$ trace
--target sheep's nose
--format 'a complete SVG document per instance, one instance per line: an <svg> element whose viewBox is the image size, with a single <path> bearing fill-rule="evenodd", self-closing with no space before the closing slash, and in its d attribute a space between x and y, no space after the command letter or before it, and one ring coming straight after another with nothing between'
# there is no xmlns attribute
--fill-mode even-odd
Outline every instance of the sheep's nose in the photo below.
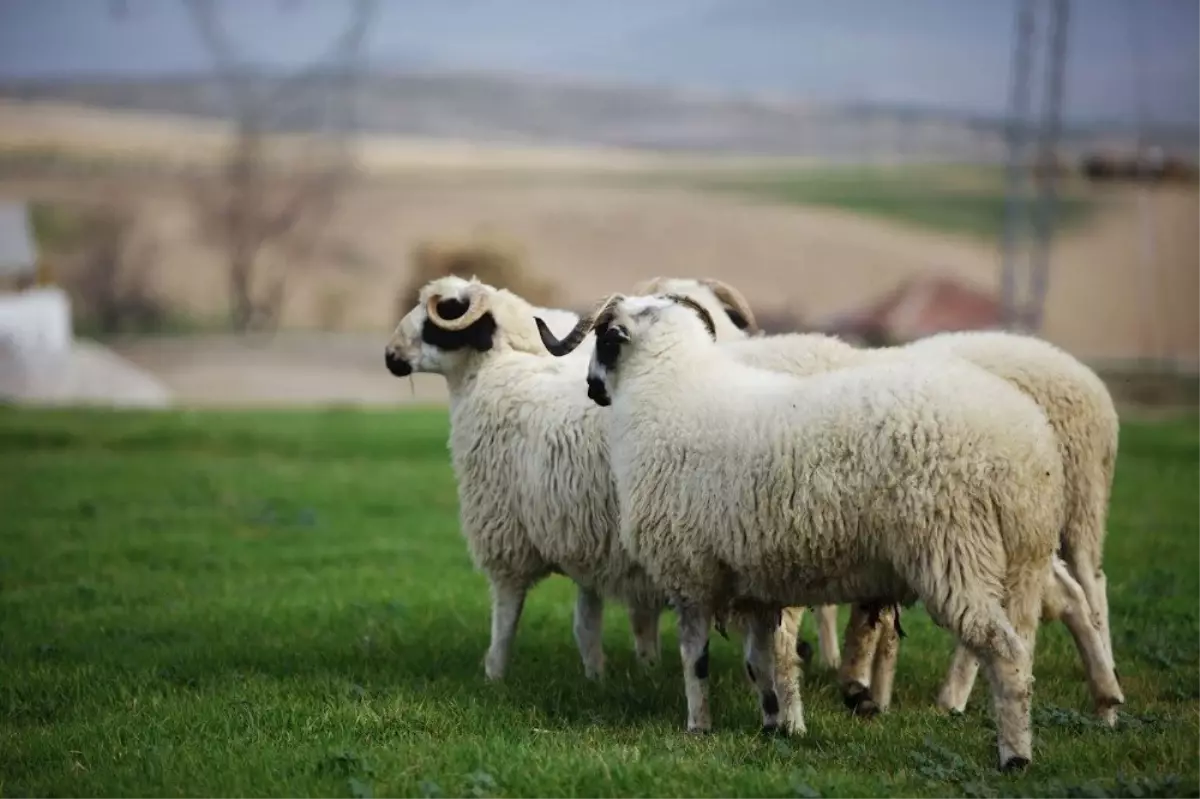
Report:
<svg viewBox="0 0 1200 799"><path fill-rule="evenodd" d="M602 381L594 378L588 378L588 388L587 397L601 407L608 407L611 403L611 399L606 390Z"/></svg>
<svg viewBox="0 0 1200 799"><path fill-rule="evenodd" d="M385 363L389 372L395 376L400 377L405 377L411 375L413 370L411 364L406 360L398 356L390 349L385 351Z"/></svg>

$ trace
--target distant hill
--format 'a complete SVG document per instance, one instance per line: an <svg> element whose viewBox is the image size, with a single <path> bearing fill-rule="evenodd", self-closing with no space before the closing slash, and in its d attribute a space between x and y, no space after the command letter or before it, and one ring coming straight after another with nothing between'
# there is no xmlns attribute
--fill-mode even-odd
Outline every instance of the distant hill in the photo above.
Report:
<svg viewBox="0 0 1200 799"><path fill-rule="evenodd" d="M304 132L352 121L358 129L371 134L448 138L536 145L599 145L656 150L812 156L832 160L865 160L872 158L995 161L1003 158L1004 121L939 110L875 105L814 106L791 98L703 93L670 88L595 83L500 74L412 71L368 74L358 80L356 108L352 117L345 112L344 76L328 71L306 81L303 92L287 88L283 78L264 76L255 78L258 91L281 98L266 123L272 131ZM95 107L218 118L228 117L229 104L219 83L209 76L182 75L151 78L76 78L0 81L0 98L72 102ZM1114 140L1129 144L1130 130L1096 125L1066 130L1063 143L1071 153ZM1195 152L1195 129L1155 131L1154 139L1167 149Z"/></svg>

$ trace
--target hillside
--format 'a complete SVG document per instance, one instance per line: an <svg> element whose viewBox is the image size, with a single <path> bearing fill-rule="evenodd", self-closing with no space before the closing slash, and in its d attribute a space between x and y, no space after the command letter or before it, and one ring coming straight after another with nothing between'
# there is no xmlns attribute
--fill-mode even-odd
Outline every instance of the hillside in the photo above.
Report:
<svg viewBox="0 0 1200 799"><path fill-rule="evenodd" d="M358 128L367 134L456 139L532 145L598 145L610 147L809 156L827 160L860 160L873 158L993 161L1003 157L1003 122L950 112L875 105L819 106L784 97L703 93L679 89L549 79L521 75L412 71L400 73L375 72L361 79L354 118ZM0 81L0 98L66 102L102 108L213 118L225 117L228 104L219 84L206 76L169 76L146 79L86 78ZM278 77L257 77L261 97L275 97L264 124L276 132L305 132L324 128L345 118L343 96L336 95L344 76L326 72L308 81L303 92L292 89ZM1123 131L1079 127L1065 134L1067 150L1077 151L1116 137L1127 138ZM1154 137L1169 146L1176 140L1195 143L1195 131L1161 131Z"/></svg>

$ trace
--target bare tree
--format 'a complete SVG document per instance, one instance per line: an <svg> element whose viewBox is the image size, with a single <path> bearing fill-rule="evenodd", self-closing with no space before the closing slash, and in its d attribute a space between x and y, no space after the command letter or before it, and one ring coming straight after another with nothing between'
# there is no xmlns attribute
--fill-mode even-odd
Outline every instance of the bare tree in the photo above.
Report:
<svg viewBox="0 0 1200 799"><path fill-rule="evenodd" d="M202 230L223 249L226 260L231 325L238 331L270 329L279 323L289 272L310 265L340 192L354 174L355 103L363 42L378 0L348 0L347 22L325 57L274 81L261 81L248 60L240 56L220 18L216 0L182 0L195 28L210 55L235 128L223 166L214 172L193 176L189 185ZM321 128L305 137L291 136L285 148L272 133L286 126L287 114L302 110L305 126L313 125L312 99L321 107ZM127 0L110 0L110 14L119 20L128 16ZM267 272L265 255L272 249L288 267ZM295 8L298 0L279 0L281 11Z"/></svg>
<svg viewBox="0 0 1200 799"><path fill-rule="evenodd" d="M183 0L193 23L209 53L232 115L235 130L223 166L215 173L195 177L190 186L201 227L225 252L231 325L237 331L273 329L278 323L285 297L289 273L308 265L334 209L338 195L353 174L354 103L362 43L375 10L376 0L351 0L345 26L325 57L275 81L262 81L238 53L223 25L215 0ZM312 126L314 97L320 107L321 126L305 137L290 137L285 145L270 135L285 124L290 109L300 108ZM272 270L265 262L269 250L277 256Z"/></svg>

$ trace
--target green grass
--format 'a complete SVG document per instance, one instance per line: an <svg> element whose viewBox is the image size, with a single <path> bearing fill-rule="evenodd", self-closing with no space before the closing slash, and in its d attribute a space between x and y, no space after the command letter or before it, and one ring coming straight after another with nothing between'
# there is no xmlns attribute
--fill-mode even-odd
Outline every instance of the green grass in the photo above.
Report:
<svg viewBox="0 0 1200 799"><path fill-rule="evenodd" d="M1003 231L1006 200L1002 173L980 168L926 167L893 168L825 168L795 169L722 176L714 175L695 178L693 185L698 188L729 192L778 203L829 207L911 225L930 230L998 241ZM1056 229L1060 232L1071 230L1087 220L1095 208L1095 201L1068 190L1059 197L1056 213Z"/></svg>
<svg viewBox="0 0 1200 799"><path fill-rule="evenodd" d="M457 528L455 488L447 460L445 412L134 413L0 411L0 795L454 795L931 796L1198 796L1198 593L1200 589L1197 420L1124 426L1107 557L1115 643L1128 703L1118 732L1094 724L1078 659L1061 624L1042 628L1036 669L1034 765L1022 776L998 775L984 679L980 679L966 717L942 718L931 707L953 643L917 609L906 614L895 709L887 716L865 723L846 715L829 675L815 670L805 679L809 736L789 741L760 738L756 703L742 680L737 643L713 638L714 735L698 739L683 733L684 705L673 620L665 624L665 662L653 673L638 672L624 614L613 608L605 622L610 676L599 686L583 679L569 629L573 592L563 578L550 579L530 596L506 683L486 684L480 663L489 637L485 581L472 571Z"/></svg>

